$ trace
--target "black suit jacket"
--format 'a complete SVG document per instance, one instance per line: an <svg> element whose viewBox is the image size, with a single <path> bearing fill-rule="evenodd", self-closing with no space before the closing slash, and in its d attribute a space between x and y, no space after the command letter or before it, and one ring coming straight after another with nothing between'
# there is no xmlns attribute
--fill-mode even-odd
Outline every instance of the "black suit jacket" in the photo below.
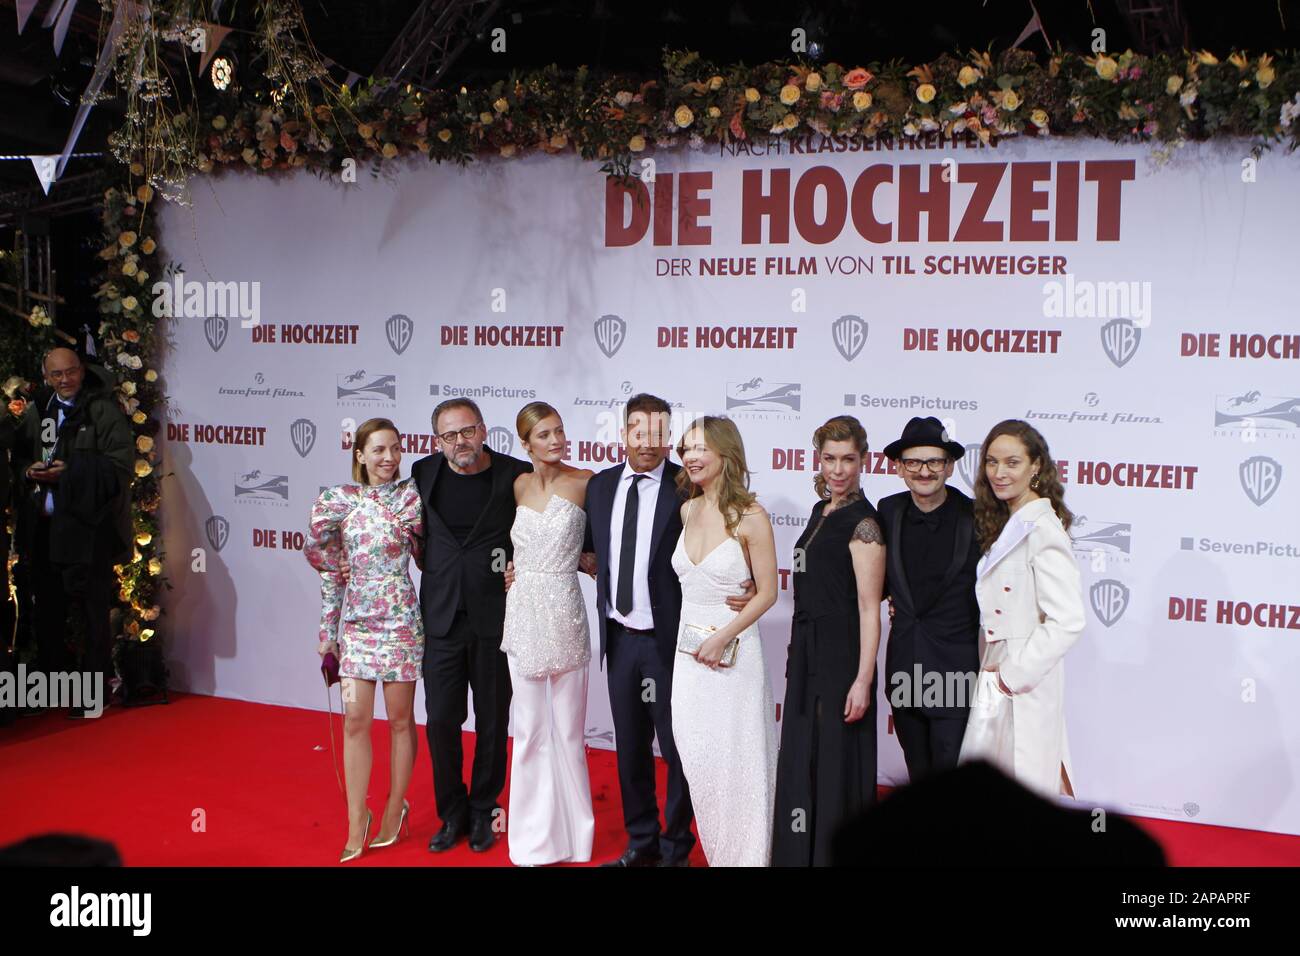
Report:
<svg viewBox="0 0 1300 956"><path fill-rule="evenodd" d="M420 590L420 601L426 638L440 638L447 634L463 592L470 624L479 639L501 642L505 610L504 566L514 556L510 533L517 512L512 484L519 475L533 470L530 463L488 449L492 477L490 499L463 544L457 541L431 504L436 481L447 466L441 452L416 461L411 472L424 506L425 530L424 561Z"/></svg>
<svg viewBox="0 0 1300 956"><path fill-rule="evenodd" d="M680 510L682 500L675 482L681 467L666 460L655 508L648 571L648 580L657 645L662 661L671 669L674 661L681 606L680 582L671 564L671 558L682 529ZM607 645L607 625L606 608L611 601L610 562L611 537L610 526L615 500L624 466L620 464L601 471L589 480L586 493L587 530L584 550L595 552L597 561L597 616L599 620L601 660L605 657Z"/></svg>
<svg viewBox="0 0 1300 956"><path fill-rule="evenodd" d="M882 499L878 505L882 530L887 542L886 593L892 598L895 610L886 651L886 697L893 690L895 673L905 673L909 682L915 683L914 666L919 663L923 672L979 672L979 610L975 591L976 569L981 555L974 531L973 502L962 492L948 485L947 494L952 498L958 518L953 552L944 573L944 583L936 600L929 606L919 607L915 604L906 577L901 545L902 521L912 494L908 490ZM959 716L967 712L964 708L920 707L923 712L932 716Z"/></svg>

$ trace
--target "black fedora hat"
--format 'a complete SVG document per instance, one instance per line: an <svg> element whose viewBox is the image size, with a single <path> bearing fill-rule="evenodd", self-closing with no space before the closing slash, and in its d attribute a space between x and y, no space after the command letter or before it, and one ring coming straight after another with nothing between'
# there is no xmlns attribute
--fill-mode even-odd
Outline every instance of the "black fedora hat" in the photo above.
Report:
<svg viewBox="0 0 1300 956"><path fill-rule="evenodd" d="M960 443L951 440L942 422L938 418L932 417L914 417L907 423L900 438L886 446L882 451L889 460L897 460L908 447L939 447L944 449L954 461L960 461L965 453L965 447Z"/></svg>

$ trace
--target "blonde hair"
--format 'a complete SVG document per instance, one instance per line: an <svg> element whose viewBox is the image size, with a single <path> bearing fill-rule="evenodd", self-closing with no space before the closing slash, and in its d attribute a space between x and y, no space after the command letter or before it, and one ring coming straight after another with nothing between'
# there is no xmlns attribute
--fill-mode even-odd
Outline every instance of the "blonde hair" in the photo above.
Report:
<svg viewBox="0 0 1300 956"><path fill-rule="evenodd" d="M833 441L851 441L861 456L865 457L868 450L868 437L866 431L857 418L849 415L842 415L831 418L814 432L813 445L820 453L826 443ZM819 498L828 500L831 496L824 477L819 470L814 477L814 485Z"/></svg>
<svg viewBox="0 0 1300 956"><path fill-rule="evenodd" d="M531 432L539 422L552 415L560 417L558 411L551 405L543 401L535 401L527 404L518 412L516 420L516 429L522 444L526 446Z"/></svg>
<svg viewBox="0 0 1300 956"><path fill-rule="evenodd" d="M692 430L699 429L703 432L706 445L722 460L719 478L718 506L724 518L728 534L734 534L744 514L756 500L756 495L749 491L750 472L747 466L742 438L734 422L724 417L706 415L696 419L683 433L676 449L679 457L684 460L686 438ZM702 493L683 467L676 479L679 492L688 500Z"/></svg>
<svg viewBox="0 0 1300 956"><path fill-rule="evenodd" d="M398 436L400 442L401 435L394 423L385 418L373 418L364 422L356 431L352 446L352 476L355 481L365 485L370 484L368 473L364 464L358 457L358 453L363 453L370 437L374 434L381 431L391 431ZM400 466L394 474L394 479L400 477Z"/></svg>

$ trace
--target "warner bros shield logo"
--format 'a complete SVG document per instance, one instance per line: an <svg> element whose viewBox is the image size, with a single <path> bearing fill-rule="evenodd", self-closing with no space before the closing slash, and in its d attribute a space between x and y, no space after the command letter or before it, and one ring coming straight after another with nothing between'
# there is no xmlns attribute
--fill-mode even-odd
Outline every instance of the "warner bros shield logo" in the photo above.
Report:
<svg viewBox="0 0 1300 956"><path fill-rule="evenodd" d="M606 357L611 358L618 352L625 340L627 327L626 322L617 315L607 314L597 319L593 327L596 343Z"/></svg>
<svg viewBox="0 0 1300 956"><path fill-rule="evenodd" d="M981 447L979 443L965 445L965 453L957 464L957 472L973 492L980 465L978 460Z"/></svg>
<svg viewBox="0 0 1300 956"><path fill-rule="evenodd" d="M204 528L207 539L214 550L220 552L229 538L230 528L228 520L222 515L213 515L205 521Z"/></svg>
<svg viewBox="0 0 1300 956"><path fill-rule="evenodd" d="M487 431L486 444L495 452L501 454L509 454L513 448L514 437L508 428L500 426L494 426Z"/></svg>
<svg viewBox="0 0 1300 956"><path fill-rule="evenodd" d="M1115 319L1101 326L1101 342L1106 355L1116 367L1123 367L1135 354L1141 342L1141 329L1130 319Z"/></svg>
<svg viewBox="0 0 1300 956"><path fill-rule="evenodd" d="M385 322L385 332L388 343L394 352L399 355L403 353L413 339L414 323L408 316L401 314L394 314Z"/></svg>
<svg viewBox="0 0 1300 956"><path fill-rule="evenodd" d="M836 348L846 361L853 361L862 350L866 342L868 334L868 323L858 315L843 315L832 324L832 337Z"/></svg>
<svg viewBox="0 0 1300 956"><path fill-rule="evenodd" d="M317 426L311 421L301 417L290 425L290 437L294 448L301 457L306 458L314 446L317 435Z"/></svg>
<svg viewBox="0 0 1300 956"><path fill-rule="evenodd" d="M1093 584L1090 589L1090 603L1097 617L1106 627L1110 627L1122 617L1129 604L1130 589L1120 581L1112 579L1104 579Z"/></svg>
<svg viewBox="0 0 1300 956"><path fill-rule="evenodd" d="M1256 506L1263 506L1274 494L1280 485L1282 474L1282 467L1279 462L1266 456L1254 456L1242 462L1239 468L1239 475L1242 487L1249 498Z"/></svg>
<svg viewBox="0 0 1300 956"><path fill-rule="evenodd" d="M212 316L205 319L203 325L205 337L211 349L215 352L219 351L225 343L228 336L229 322L225 316Z"/></svg>

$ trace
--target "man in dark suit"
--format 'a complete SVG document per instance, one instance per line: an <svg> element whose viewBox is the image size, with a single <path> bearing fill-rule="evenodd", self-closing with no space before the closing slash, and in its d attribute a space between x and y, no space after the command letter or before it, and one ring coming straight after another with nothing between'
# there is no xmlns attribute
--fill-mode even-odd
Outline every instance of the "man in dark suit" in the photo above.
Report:
<svg viewBox="0 0 1300 956"><path fill-rule="evenodd" d="M908 423L899 439L885 447L884 454L896 463L908 490L882 499L877 506L887 544L887 592L890 598L892 621L886 653L886 673L895 728L912 781L957 764L979 666L979 613L975 590L976 567L980 557L971 498L945 483L966 449L950 439L939 419L914 417Z"/></svg>
<svg viewBox="0 0 1300 956"><path fill-rule="evenodd" d="M505 611L505 594L502 575L513 552L510 535L516 508L513 489L515 477L532 469L531 464L485 447L487 430L476 402L455 397L439 404L431 417L440 452L416 461L411 472L424 505L425 539L420 597L426 641L423 662L428 742L432 759L436 808L443 825L428 844L431 852L450 850L468 831L470 848L480 853L495 842L497 801L506 780L506 742L512 690L505 655L500 650ZM467 691L473 689L476 741L470 785L464 783L461 728L467 717Z"/></svg>

